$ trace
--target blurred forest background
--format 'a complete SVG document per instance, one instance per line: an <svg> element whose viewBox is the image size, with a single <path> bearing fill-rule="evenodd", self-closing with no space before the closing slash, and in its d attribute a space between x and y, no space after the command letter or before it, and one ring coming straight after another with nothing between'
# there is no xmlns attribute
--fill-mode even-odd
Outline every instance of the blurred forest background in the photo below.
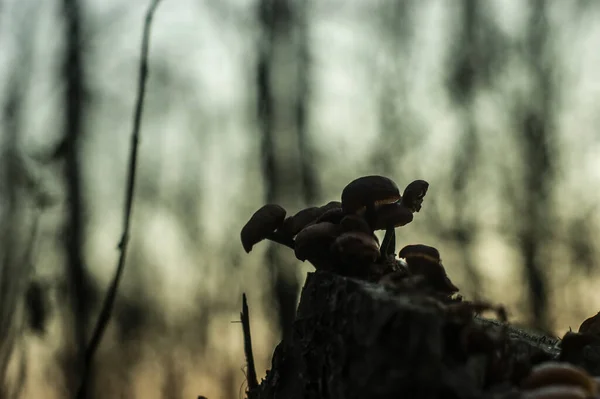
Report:
<svg viewBox="0 0 600 399"><path fill-rule="evenodd" d="M257 370L263 377L276 343L290 328L302 282L311 265L298 262L292 253L261 242L248 256L243 252L238 233L251 214L266 202L278 202L290 212L338 199L345 184L366 173L388 175L402 187L414 179L426 179L431 185L422 210L411 224L398 230L398 246L422 242L439 248L449 274L465 296L505 303L510 319L560 336L600 309L598 254L600 176L600 2L549 0L352 0L163 0L155 15L149 58L149 74L138 159L138 175L127 264L112 320L93 367L95 398L239 398L244 388L244 354L239 315L242 291L248 293ZM0 398L70 398L77 383L80 355L116 266L144 15L150 1L82 0L0 0L0 247Z"/></svg>

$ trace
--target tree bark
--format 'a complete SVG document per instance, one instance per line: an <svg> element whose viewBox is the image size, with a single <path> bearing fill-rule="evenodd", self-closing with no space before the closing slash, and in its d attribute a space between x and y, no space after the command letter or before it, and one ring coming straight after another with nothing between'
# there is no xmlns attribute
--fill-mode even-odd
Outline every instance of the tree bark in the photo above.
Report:
<svg viewBox="0 0 600 399"><path fill-rule="evenodd" d="M453 335L453 328L445 315L444 307L422 295L392 295L377 285L318 271L309 274L302 292L292 335L277 346L273 354L272 367L257 389L249 392L249 398L271 399L346 398L487 398L491 389L482 383L481 358L476 356L461 357L456 354L460 339ZM557 339L531 334L516 328L508 327L505 337L510 352L514 371L531 363L558 357ZM475 325L486 327L492 332L498 333L503 330L502 323L476 317L468 319Z"/></svg>

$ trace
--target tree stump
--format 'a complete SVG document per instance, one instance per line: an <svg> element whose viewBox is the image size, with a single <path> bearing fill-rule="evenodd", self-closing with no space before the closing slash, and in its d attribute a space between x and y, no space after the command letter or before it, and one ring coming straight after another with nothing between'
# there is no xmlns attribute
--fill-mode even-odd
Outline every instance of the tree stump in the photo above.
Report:
<svg viewBox="0 0 600 399"><path fill-rule="evenodd" d="M465 321L452 321L442 303L424 295L392 294L379 285L322 271L309 273L303 288L292 335L277 346L273 354L272 367L257 388L248 393L248 397L254 399L351 399L416 398L427 399L515 397L515 381L528 373L532 364L555 358L560 354L556 339L531 334L496 321L470 315ZM503 351L487 348L465 338L469 329L497 337L503 334Z"/></svg>

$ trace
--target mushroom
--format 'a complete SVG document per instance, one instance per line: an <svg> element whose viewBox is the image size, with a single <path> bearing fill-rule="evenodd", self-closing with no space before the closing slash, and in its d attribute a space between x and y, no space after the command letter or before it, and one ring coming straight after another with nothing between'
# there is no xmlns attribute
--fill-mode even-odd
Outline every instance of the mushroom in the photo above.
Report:
<svg viewBox="0 0 600 399"><path fill-rule="evenodd" d="M372 231L370 227L364 218L358 215L346 215L340 222L340 226L344 232L359 232L371 235Z"/></svg>
<svg viewBox="0 0 600 399"><path fill-rule="evenodd" d="M587 333L596 335L600 335L600 311L597 314L584 320L580 326L577 332L583 333Z"/></svg>
<svg viewBox="0 0 600 399"><path fill-rule="evenodd" d="M421 205L429 187L429 183L423 180L416 180L408 184L402 195L401 204L409 209L413 212L419 212L421 208Z"/></svg>
<svg viewBox="0 0 600 399"><path fill-rule="evenodd" d="M413 220L413 213L407 208L397 202L395 203L383 205L376 210L376 214L374 226L373 226L375 230L386 230L383 242L381 246L381 252L382 256L392 256L395 252L395 228L403 226L409 223Z"/></svg>
<svg viewBox="0 0 600 399"><path fill-rule="evenodd" d="M339 224L346 214L342 209L343 208L333 208L329 209L316 219L315 223L330 222L330 223Z"/></svg>
<svg viewBox="0 0 600 399"><path fill-rule="evenodd" d="M576 386L552 385L525 392L522 394L521 398L526 399L585 399L589 397L586 391Z"/></svg>
<svg viewBox="0 0 600 399"><path fill-rule="evenodd" d="M343 233L336 239L332 246L332 251L339 256L344 268L342 271L343 274L355 276L366 276L369 270L367 266L375 261L379 256L379 245L371 233L367 233L356 231Z"/></svg>
<svg viewBox="0 0 600 399"><path fill-rule="evenodd" d="M590 396L596 395L598 388L594 379L583 369L569 363L565 362L548 361L533 367L529 376L525 378L521 384L522 389L531 390L546 387L554 385L558 386L563 385L578 387L586 392Z"/></svg>
<svg viewBox="0 0 600 399"><path fill-rule="evenodd" d="M459 290L450 280L442 264L439 252L436 248L420 244L405 246L399 253L399 257L405 259L410 272L415 275L421 275L425 276L429 284L438 292L447 295L451 295L459 291Z"/></svg>
<svg viewBox="0 0 600 399"><path fill-rule="evenodd" d="M332 244L341 232L339 226L328 222L323 222L306 227L298 233L295 242L295 254L296 258L302 261L308 261L314 265L316 269L330 269L332 266L332 258L330 248Z"/></svg>
<svg viewBox="0 0 600 399"><path fill-rule="evenodd" d="M584 353L588 347L600 347L600 337L595 334L584 332L575 332L569 331L563 336L560 345L561 349L558 360L566 362L577 363L584 357Z"/></svg>
<svg viewBox="0 0 600 399"><path fill-rule="evenodd" d="M294 215L286 218L280 230L290 237L294 237L305 227L309 224L317 219L323 212L321 207L311 207L301 210Z"/></svg>
<svg viewBox="0 0 600 399"><path fill-rule="evenodd" d="M319 207L312 207L301 210L293 216L287 218L282 229L287 234L291 234L293 238L304 228L310 225L323 221L329 221L338 224L340 219L343 217L343 212L341 209L341 202L337 201L331 201L324 205Z"/></svg>
<svg viewBox="0 0 600 399"><path fill-rule="evenodd" d="M323 211L323 213L332 209L341 208L342 206L341 202L337 201L331 201L324 205L319 208Z"/></svg>
<svg viewBox="0 0 600 399"><path fill-rule="evenodd" d="M285 209L278 205L274 204L266 204L254 213L250 219L241 230L241 241L245 251L248 253L252 250L253 246L264 239L268 238L285 245L293 247L293 240L291 243L279 238L273 236L274 232L283 225L285 219L286 213Z"/></svg>
<svg viewBox="0 0 600 399"><path fill-rule="evenodd" d="M441 262L441 259L439 251L436 248L422 244L411 244L413 245L408 245L402 248L399 253L399 258L407 259L413 257L428 258L436 262Z"/></svg>
<svg viewBox="0 0 600 399"><path fill-rule="evenodd" d="M366 219L370 226L374 224L376 206L396 202L401 198L399 190L395 182L385 176L372 175L359 178L351 182L343 189L341 197L342 209L347 213L360 213L366 209Z"/></svg>

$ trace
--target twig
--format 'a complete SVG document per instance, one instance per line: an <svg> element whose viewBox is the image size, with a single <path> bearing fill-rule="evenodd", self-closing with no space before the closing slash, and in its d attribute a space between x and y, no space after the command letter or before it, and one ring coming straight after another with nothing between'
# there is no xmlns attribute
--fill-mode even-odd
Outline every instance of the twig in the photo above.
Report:
<svg viewBox="0 0 600 399"><path fill-rule="evenodd" d="M138 147L143 106L148 70L148 57L151 25L154 13L161 0L152 0L146 13L142 41L136 106L133 119L133 129L131 139L131 148L125 199L123 234L118 246L120 252L116 271L103 303L101 311L85 354L85 361L82 373L82 379L77 398L85 399L87 382L90 366L95 353L98 348L107 325L110 319L119 284L124 268L129 234L135 183Z"/></svg>
<svg viewBox="0 0 600 399"><path fill-rule="evenodd" d="M252 346L249 317L249 310L245 293L243 293L242 311L240 315L243 328L244 342L244 349L247 365L247 370L248 392L251 393L258 387L258 384L253 355Z"/></svg>

